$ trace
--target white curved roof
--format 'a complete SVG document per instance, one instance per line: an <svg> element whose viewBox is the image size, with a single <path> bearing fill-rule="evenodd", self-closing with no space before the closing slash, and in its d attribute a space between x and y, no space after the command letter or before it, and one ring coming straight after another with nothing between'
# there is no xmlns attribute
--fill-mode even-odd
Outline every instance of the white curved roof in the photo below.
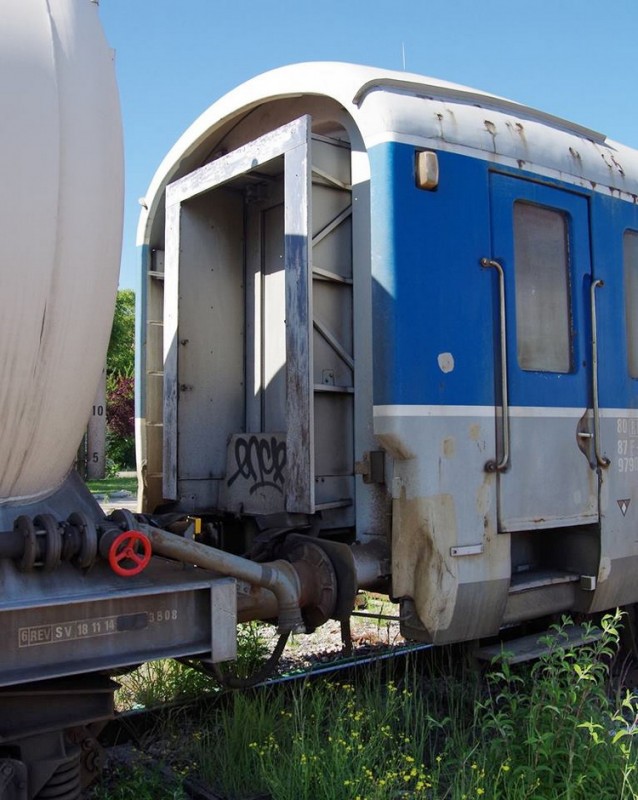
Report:
<svg viewBox="0 0 638 800"><path fill-rule="evenodd" d="M499 163L509 164L598 190L620 192L635 203L638 197L638 152L607 139L604 135L518 103L467 87L415 74L335 62L311 62L282 67L258 76L239 86L211 105L188 129L164 158L149 187L138 231L138 244L147 241L147 224L154 215L166 184L179 176L181 160L195 152L228 121L270 101L285 98L323 96L337 101L353 119L367 148L384 141L399 141L470 154Z"/></svg>

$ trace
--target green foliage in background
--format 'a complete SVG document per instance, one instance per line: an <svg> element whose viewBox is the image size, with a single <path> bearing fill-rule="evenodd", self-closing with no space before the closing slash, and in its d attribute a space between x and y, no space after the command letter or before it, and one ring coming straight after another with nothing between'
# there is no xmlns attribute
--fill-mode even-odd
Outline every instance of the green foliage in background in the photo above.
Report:
<svg viewBox="0 0 638 800"><path fill-rule="evenodd" d="M133 290L124 289L117 292L115 309L111 334L107 355L107 378L123 376L132 377L134 373L135 357L135 294Z"/></svg>
<svg viewBox="0 0 638 800"><path fill-rule="evenodd" d="M107 462L109 475L121 469L135 467L134 417L135 320L135 294L131 289L118 290L111 336L107 356L106 396L107 418Z"/></svg>

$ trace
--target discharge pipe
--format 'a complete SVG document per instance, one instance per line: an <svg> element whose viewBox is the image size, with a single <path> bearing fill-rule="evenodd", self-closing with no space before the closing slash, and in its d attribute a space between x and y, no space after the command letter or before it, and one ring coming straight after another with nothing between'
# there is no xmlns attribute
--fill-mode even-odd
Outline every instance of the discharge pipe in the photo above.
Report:
<svg viewBox="0 0 638 800"><path fill-rule="evenodd" d="M251 584L270 590L277 598L278 608L278 633L305 632L305 625L301 615L300 604L302 588L298 573L292 564L282 559L262 564L186 539L152 526L139 523L135 526L149 538L154 553L245 581Z"/></svg>

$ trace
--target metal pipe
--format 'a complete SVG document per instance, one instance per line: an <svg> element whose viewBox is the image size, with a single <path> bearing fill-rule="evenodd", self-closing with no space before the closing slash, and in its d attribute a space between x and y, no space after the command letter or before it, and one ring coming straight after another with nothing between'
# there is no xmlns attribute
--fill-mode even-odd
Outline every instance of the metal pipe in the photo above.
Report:
<svg viewBox="0 0 638 800"><path fill-rule="evenodd" d="M21 532L13 530L9 530L0 532L0 559L8 558L13 560L21 558L24 552L25 540Z"/></svg>
<svg viewBox="0 0 638 800"><path fill-rule="evenodd" d="M365 589L373 591L384 591L391 571L391 559L389 545L384 541L372 541L364 544L356 544L352 546L351 550L356 578L357 589Z"/></svg>
<svg viewBox="0 0 638 800"><path fill-rule="evenodd" d="M175 559L182 562L195 565L271 590L278 600L278 628L280 633L305 631L305 626L301 617L300 604L301 587L299 577L291 563L282 560L261 564L178 536L146 524L138 524L137 528L148 536L154 553Z"/></svg>
<svg viewBox="0 0 638 800"><path fill-rule="evenodd" d="M251 587L250 593L245 593L240 590L237 593L237 622L241 623L256 620L266 621L276 619L278 612L278 601L272 591L261 587Z"/></svg>

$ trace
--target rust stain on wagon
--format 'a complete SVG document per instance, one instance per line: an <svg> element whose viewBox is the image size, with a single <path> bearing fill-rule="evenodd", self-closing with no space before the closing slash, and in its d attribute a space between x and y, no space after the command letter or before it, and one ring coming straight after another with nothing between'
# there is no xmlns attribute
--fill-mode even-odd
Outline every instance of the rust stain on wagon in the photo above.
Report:
<svg viewBox="0 0 638 800"><path fill-rule="evenodd" d="M498 133L496 125L492 121L488 120L484 120L484 125L486 130L490 135L492 139L492 146L495 154L497 152L496 141L496 137Z"/></svg>
<svg viewBox="0 0 638 800"><path fill-rule="evenodd" d="M481 428L480 424L475 423L470 425L469 432L469 437L471 441L478 441L481 436Z"/></svg>
<svg viewBox="0 0 638 800"><path fill-rule="evenodd" d="M392 564L393 584L393 594L397 597L412 597L421 622L430 631L444 630L452 623L458 588L458 560L450 556L450 548L457 543L457 523L453 496L448 494L408 498L403 487L400 495L393 503Z"/></svg>
<svg viewBox="0 0 638 800"><path fill-rule="evenodd" d="M454 437L448 437L443 440L443 455L447 458L451 458L455 455L456 447L456 443Z"/></svg>

